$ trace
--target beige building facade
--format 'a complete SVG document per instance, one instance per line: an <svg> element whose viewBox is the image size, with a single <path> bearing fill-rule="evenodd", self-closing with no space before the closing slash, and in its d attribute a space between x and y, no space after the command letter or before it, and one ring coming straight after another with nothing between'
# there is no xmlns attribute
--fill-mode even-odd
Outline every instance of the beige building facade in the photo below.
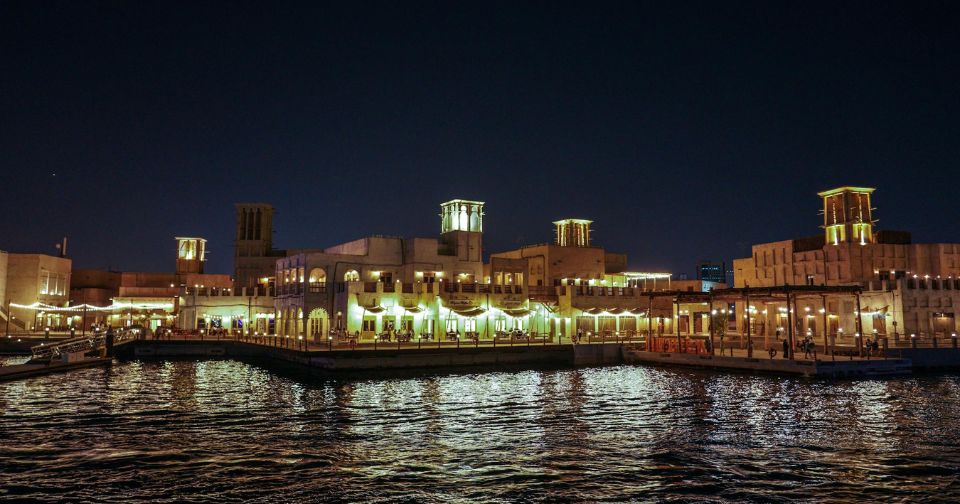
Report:
<svg viewBox="0 0 960 504"><path fill-rule="evenodd" d="M862 333L867 336L889 336L897 339L914 336L919 338L952 337L958 330L956 314L960 301L960 243L913 244L908 233L896 231L875 231L872 204L874 188L843 187L819 193L823 201L823 234L819 236L753 245L751 257L734 260L735 287L765 287L787 285L861 286L860 307ZM797 299L797 307L776 306L764 307L755 314L754 327L767 332L785 327L785 310L795 310L798 333L843 338L857 337L857 312L856 299L828 298ZM745 306L738 306L738 325L742 331L746 317Z"/></svg>
<svg viewBox="0 0 960 504"><path fill-rule="evenodd" d="M4 317L11 316L10 323L12 330L43 330L48 327L53 328L67 327L69 318L58 312L27 307L41 305L56 307L66 306L69 301L72 262L69 258L39 254L1 253L0 258L0 269L5 269L3 291ZM9 315L5 310L9 306Z"/></svg>
<svg viewBox="0 0 960 504"><path fill-rule="evenodd" d="M550 340L569 338L574 334L615 337L635 336L644 331L671 333L675 325L674 306L667 297L653 301L639 293L670 289L670 275L626 272L627 257L593 245L587 219L567 219L555 222L555 242L491 254L488 264L483 262L483 202L457 199L440 204L440 238L406 238L374 236L318 250L290 250L286 257L276 259L274 275L261 281L276 285L274 321L277 335L319 342L346 339L362 342L395 340L399 336L423 341L454 340L490 340L516 334ZM693 329L694 323L687 318L683 324ZM703 289L703 282L689 288Z"/></svg>

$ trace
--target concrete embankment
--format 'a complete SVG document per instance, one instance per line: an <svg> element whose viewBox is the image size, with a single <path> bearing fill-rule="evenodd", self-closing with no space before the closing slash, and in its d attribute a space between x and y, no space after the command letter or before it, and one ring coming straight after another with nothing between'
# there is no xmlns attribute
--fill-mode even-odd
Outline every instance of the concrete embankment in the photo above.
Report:
<svg viewBox="0 0 960 504"><path fill-rule="evenodd" d="M729 370L743 372L754 372L815 377L866 377L911 374L912 367L909 359L831 360L799 360L739 357L701 354L648 352L633 348L625 348L624 353L625 362L632 364L655 364Z"/></svg>
<svg viewBox="0 0 960 504"><path fill-rule="evenodd" d="M910 360L914 370L919 371L942 370L960 370L960 349L950 348L894 348L886 350L886 355L891 358L906 359Z"/></svg>
<svg viewBox="0 0 960 504"><path fill-rule="evenodd" d="M355 349L303 351L230 340L218 341L140 341L124 343L116 349L120 358L233 358L285 365L289 364L296 368L329 372L381 370L410 370L440 368L488 367L559 367L631 364L647 364L706 368L732 371L818 377L865 377L908 374L914 369L935 369L960 368L960 351L952 349L898 349L889 351L886 358L863 359L842 357L811 360L797 360L675 353L645 352L632 345L612 344L485 346L471 347Z"/></svg>
<svg viewBox="0 0 960 504"><path fill-rule="evenodd" d="M343 350L302 351L233 341L135 341L117 347L118 356L122 358L222 357L279 361L317 370L338 371L353 371L399 369L446 368L480 366L569 366L574 364L574 353L569 345L554 345L479 347L454 347L413 349Z"/></svg>

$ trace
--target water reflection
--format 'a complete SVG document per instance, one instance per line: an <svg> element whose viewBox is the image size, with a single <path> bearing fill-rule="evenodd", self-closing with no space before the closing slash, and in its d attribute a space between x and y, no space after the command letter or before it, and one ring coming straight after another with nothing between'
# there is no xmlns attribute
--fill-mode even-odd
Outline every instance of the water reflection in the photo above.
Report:
<svg viewBox="0 0 960 504"><path fill-rule="evenodd" d="M960 464L956 427L960 414L960 378L946 375L870 381L826 382L635 367L452 374L401 378L309 379L277 375L262 367L233 361L135 363L0 384L0 460L5 480L0 497L57 500L60 496L107 501L199 499L343 500L502 501L716 499L726 501L804 499L844 502L874 495L877 500L957 499L953 475Z"/></svg>

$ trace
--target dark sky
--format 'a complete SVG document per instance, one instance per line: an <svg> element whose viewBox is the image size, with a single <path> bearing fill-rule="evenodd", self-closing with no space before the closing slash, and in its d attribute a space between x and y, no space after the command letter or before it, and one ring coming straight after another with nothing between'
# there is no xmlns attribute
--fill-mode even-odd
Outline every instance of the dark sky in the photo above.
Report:
<svg viewBox="0 0 960 504"><path fill-rule="evenodd" d="M552 240L551 221L565 217L593 218L595 243L629 254L631 267L692 273L697 259L727 260L749 254L749 244L818 234L818 190L846 184L875 186L880 228L912 230L916 241L960 241L957 205L960 147L960 18L956 2L846 2L562 3L490 2L285 4L281 3L13 2L0 2L0 169L2 176L0 250L50 252L61 236L69 235L75 266L155 271L174 269L174 235L198 235L210 239L210 272L232 272L233 202L264 201L276 206L275 242L278 247L322 247L368 235L437 236L439 202L456 197L486 200L485 247L487 251Z"/></svg>

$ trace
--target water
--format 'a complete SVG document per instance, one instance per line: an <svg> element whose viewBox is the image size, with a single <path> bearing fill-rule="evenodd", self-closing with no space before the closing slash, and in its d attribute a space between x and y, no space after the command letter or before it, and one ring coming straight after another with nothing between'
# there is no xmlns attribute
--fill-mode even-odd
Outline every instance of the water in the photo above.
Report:
<svg viewBox="0 0 960 504"><path fill-rule="evenodd" d="M464 502L665 501L959 501L960 376L936 375L873 381L828 382L629 366L564 370L443 374L418 377L325 380L282 375L254 365L234 361L123 363L108 369L87 369L0 385L0 499L182 502L250 500L263 501Z"/></svg>

